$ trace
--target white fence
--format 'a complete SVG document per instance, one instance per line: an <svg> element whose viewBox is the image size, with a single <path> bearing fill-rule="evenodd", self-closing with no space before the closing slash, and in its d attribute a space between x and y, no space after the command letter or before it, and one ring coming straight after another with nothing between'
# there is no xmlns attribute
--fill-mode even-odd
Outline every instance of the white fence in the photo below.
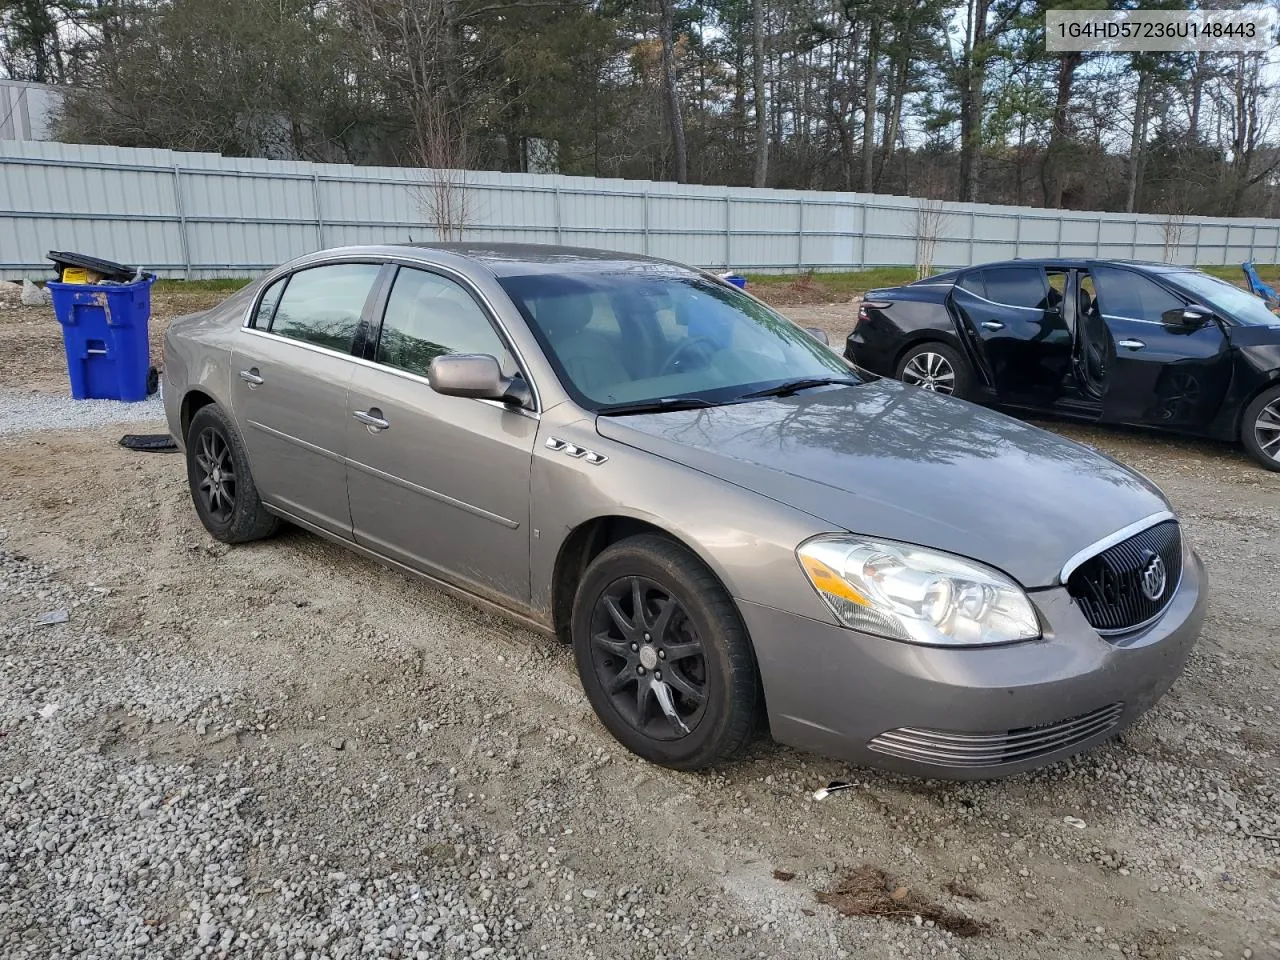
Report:
<svg viewBox="0 0 1280 960"><path fill-rule="evenodd" d="M305 252L338 245L436 239L424 201L431 175L421 170L228 158L207 154L33 142L0 142L0 279L47 276L47 250L72 250L148 267L162 276L196 278L249 275ZM915 199L868 194L764 190L556 176L475 172L467 176L468 240L556 243L631 251L708 267L777 272L804 269L834 270L915 263L918 205ZM1280 262L1280 220L1188 218L1180 224L1163 217L947 203L933 260L937 269L1013 257L1108 257L1199 263Z"/></svg>

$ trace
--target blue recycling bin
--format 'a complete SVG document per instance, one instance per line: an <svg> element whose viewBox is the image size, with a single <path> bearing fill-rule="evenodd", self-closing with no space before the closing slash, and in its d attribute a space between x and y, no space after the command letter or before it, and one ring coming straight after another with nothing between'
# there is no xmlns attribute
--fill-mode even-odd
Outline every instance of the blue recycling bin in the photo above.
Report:
<svg viewBox="0 0 1280 960"><path fill-rule="evenodd" d="M725 281L741 289L745 289L747 282L745 277L740 275L730 273L722 276Z"/></svg>
<svg viewBox="0 0 1280 960"><path fill-rule="evenodd" d="M149 391L150 358L149 337L150 293L155 276L148 276L129 284L75 284L51 281L47 285L51 292L55 315L62 328L72 396L77 399L111 399L134 402L145 400Z"/></svg>

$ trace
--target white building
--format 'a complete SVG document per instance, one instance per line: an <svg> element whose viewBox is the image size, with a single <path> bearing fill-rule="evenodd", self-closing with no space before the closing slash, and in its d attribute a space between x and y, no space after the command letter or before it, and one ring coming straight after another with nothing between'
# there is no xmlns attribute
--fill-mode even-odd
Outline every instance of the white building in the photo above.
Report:
<svg viewBox="0 0 1280 960"><path fill-rule="evenodd" d="M62 98L62 92L57 88L49 85L4 79L0 79L0 141L10 140L25 141L46 141L54 139L51 127L53 115Z"/></svg>

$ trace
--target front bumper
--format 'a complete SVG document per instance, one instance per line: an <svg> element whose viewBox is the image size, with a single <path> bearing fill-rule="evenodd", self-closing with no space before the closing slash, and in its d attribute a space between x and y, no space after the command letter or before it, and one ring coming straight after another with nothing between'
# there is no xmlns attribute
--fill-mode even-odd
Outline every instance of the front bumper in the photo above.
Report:
<svg viewBox="0 0 1280 960"><path fill-rule="evenodd" d="M774 739L799 748L861 764L930 777L978 779L1006 776L1054 762L1113 736L1146 711L1179 676L1202 625L1207 599L1204 568L1193 551L1187 550L1178 593L1157 622L1133 634L1103 639L1088 623L1063 587L1031 593L1046 629L1038 641L975 649L928 648L879 638L746 601L738 602L757 654Z"/></svg>

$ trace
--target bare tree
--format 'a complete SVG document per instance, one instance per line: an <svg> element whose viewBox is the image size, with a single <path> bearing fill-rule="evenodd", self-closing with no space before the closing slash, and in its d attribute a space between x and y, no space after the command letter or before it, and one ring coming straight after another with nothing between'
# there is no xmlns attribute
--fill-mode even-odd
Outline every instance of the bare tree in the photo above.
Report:
<svg viewBox="0 0 1280 960"><path fill-rule="evenodd" d="M1165 263L1175 263L1182 241L1186 224L1186 214L1170 209L1161 225L1162 232L1163 250L1162 257Z"/></svg>
<svg viewBox="0 0 1280 960"><path fill-rule="evenodd" d="M944 223L946 216L944 201L935 197L922 197L917 200L915 215L915 262L917 279L922 279L933 274L934 257L938 241L943 234Z"/></svg>
<svg viewBox="0 0 1280 960"><path fill-rule="evenodd" d="M435 231L437 239L443 241L460 241L465 231L474 221L473 197L467 179L471 159L466 124L438 98L422 105L415 120L412 148L421 181L412 188L413 194L428 223Z"/></svg>

